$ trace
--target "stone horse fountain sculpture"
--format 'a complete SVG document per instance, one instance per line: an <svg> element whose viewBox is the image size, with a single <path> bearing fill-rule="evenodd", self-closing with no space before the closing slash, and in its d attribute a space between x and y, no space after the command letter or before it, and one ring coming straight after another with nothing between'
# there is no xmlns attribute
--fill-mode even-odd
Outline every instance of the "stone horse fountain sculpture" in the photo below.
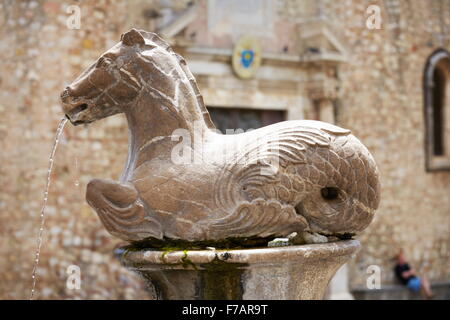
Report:
<svg viewBox="0 0 450 320"><path fill-rule="evenodd" d="M134 244L133 249L123 249L120 254L123 263L144 275L155 287L157 296L161 298L268 298L322 298L327 284L334 273L359 247L357 240L345 240L369 226L379 203L379 175L374 160L362 143L347 130L319 121L286 121L237 135L223 135L215 130L203 101L195 80L183 58L174 52L167 43L153 33L133 29L122 35L120 42L105 53L61 93L64 112L73 125L86 124L119 113L126 114L130 133L128 159L119 181L94 179L87 186L86 200L99 216L102 223L112 235ZM298 245L279 248L253 248L274 238L288 236Z"/></svg>

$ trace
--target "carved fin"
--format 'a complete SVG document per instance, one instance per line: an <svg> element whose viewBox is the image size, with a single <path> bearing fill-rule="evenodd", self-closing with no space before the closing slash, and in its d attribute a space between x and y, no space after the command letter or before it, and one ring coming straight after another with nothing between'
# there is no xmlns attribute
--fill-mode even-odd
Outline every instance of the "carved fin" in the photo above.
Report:
<svg viewBox="0 0 450 320"><path fill-rule="evenodd" d="M115 236L127 241L139 241L151 237L162 239L162 233L161 226L158 221L146 214L143 203L133 185L129 184L122 184L109 180L94 179L90 181L87 187L86 199L88 203L97 213L108 231Z"/></svg>
<svg viewBox="0 0 450 320"><path fill-rule="evenodd" d="M303 217L297 214L294 207L289 205L284 205L277 201L260 199L256 199L251 202L245 202L239 205L233 213L223 218L211 222L210 228L211 236L216 238L225 237L244 237L257 235L261 237L267 237L273 235L281 236L286 235L294 231L301 231L308 228L308 223Z"/></svg>

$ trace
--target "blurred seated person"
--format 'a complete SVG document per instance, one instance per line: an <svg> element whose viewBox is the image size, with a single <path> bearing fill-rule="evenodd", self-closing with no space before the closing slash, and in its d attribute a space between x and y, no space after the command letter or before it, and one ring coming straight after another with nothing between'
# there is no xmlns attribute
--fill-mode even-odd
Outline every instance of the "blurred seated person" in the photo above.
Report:
<svg viewBox="0 0 450 320"><path fill-rule="evenodd" d="M431 299L434 295L430 288L429 282L426 276L418 277L415 272L406 261L405 256L403 250L400 250L396 258L395 274L398 279L402 284L407 286L408 289L414 292L418 292L420 290L423 297L427 299Z"/></svg>

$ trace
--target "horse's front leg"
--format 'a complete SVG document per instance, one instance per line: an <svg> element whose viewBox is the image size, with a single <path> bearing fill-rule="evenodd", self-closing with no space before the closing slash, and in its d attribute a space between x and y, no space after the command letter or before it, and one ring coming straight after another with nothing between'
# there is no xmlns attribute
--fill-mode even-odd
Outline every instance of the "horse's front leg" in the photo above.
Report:
<svg viewBox="0 0 450 320"><path fill-rule="evenodd" d="M150 237L161 239L162 235L161 225L145 211L144 205L134 185L130 183L121 183L110 180L94 179L88 183L86 194L86 199L88 203L97 213L107 230L113 235L127 241L140 241Z"/></svg>

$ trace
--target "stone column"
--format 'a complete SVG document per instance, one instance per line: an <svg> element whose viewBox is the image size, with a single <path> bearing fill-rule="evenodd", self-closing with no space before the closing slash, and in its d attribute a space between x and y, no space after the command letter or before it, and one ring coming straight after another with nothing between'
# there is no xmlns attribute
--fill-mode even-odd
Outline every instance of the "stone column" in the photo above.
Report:
<svg viewBox="0 0 450 320"><path fill-rule="evenodd" d="M345 264L341 267L340 267L330 282L328 290L327 299L332 300L354 300L354 296L350 293L348 283L349 283L348 276L348 266L349 265Z"/></svg>

